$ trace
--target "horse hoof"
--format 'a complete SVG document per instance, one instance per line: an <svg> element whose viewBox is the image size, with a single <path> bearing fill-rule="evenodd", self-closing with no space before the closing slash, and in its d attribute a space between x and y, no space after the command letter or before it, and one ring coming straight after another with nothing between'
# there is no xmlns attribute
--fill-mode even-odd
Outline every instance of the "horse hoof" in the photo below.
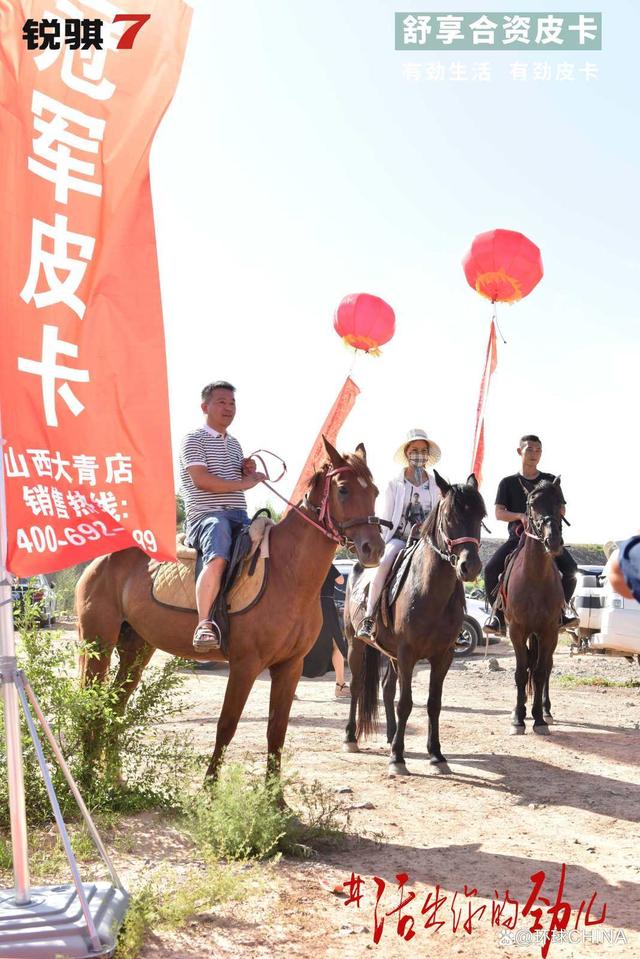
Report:
<svg viewBox="0 0 640 959"><path fill-rule="evenodd" d="M388 777L393 778L397 776L408 776L411 774L407 768L405 763L390 763L388 769Z"/></svg>
<svg viewBox="0 0 640 959"><path fill-rule="evenodd" d="M434 755L429 758L429 764L434 765L443 764L447 762L446 758L440 753Z"/></svg>
<svg viewBox="0 0 640 959"><path fill-rule="evenodd" d="M357 742L348 741L343 743L343 751L350 753L359 753L360 751L359 747Z"/></svg>
<svg viewBox="0 0 640 959"><path fill-rule="evenodd" d="M550 731L548 727L545 723L540 723L538 724L534 724L533 728L533 732L539 735L550 735Z"/></svg>
<svg viewBox="0 0 640 959"><path fill-rule="evenodd" d="M549 725L555 724L554 723L554 719L552 715L550 714L544 714L543 717L544 721Z"/></svg>
<svg viewBox="0 0 640 959"><path fill-rule="evenodd" d="M509 734L512 736L521 735L525 735L525 725L524 724L520 725L513 725L510 727Z"/></svg>

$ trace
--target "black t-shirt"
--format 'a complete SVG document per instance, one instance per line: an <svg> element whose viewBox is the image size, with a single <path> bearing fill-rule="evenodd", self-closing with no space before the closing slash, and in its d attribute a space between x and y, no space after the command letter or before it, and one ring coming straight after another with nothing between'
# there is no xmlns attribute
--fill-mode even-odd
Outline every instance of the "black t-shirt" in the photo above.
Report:
<svg viewBox="0 0 640 959"><path fill-rule="evenodd" d="M531 492L537 484L543 480L553 482L555 475L540 471L535 479L528 479L519 473L508 476L502 479L499 484L496 496L495 503L504 507L510 512L517 513L526 513L527 494ZM508 524L509 534L514 536L519 521L513 521ZM563 496L562 501L566 502Z"/></svg>

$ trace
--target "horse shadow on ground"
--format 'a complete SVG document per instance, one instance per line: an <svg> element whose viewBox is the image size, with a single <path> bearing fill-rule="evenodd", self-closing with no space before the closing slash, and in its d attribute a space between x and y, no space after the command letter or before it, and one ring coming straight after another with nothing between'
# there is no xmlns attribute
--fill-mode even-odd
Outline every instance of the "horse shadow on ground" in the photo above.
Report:
<svg viewBox="0 0 640 959"><path fill-rule="evenodd" d="M563 859L554 858L534 860L525 857L486 852L478 842L450 846L419 848L393 843L377 843L371 840L354 837L336 855L330 851L322 856L323 861L347 881L352 871L357 876L377 875L387 884L379 909L382 915L399 904L396 875L407 872L410 885L406 888L416 892L415 908L406 910L419 921L424 895L419 887L439 885L442 891L450 894L444 910L448 915L454 893L458 892L457 905L466 916L464 888L477 890L478 897L501 902L507 889L511 898L518 901L521 910L534 888L530 876L542 869L546 878L540 894L554 903L558 889ZM568 864L562 898L572 906L571 929L583 899L587 905L596 892L591 915L592 921L601 915L603 904L607 904L605 924L613 928L640 929L640 913L636 907L640 897L640 885L632 882L611 883L599 873L575 864ZM370 879L367 899L373 912L377 888Z"/></svg>
<svg viewBox="0 0 640 959"><path fill-rule="evenodd" d="M466 706L460 706L448 705L442 704L442 712L452 712L456 713L469 714L504 716L507 722L510 712L506 709L502 709L474 708Z"/></svg>
<svg viewBox="0 0 640 959"><path fill-rule="evenodd" d="M599 756L607 760L617 762L623 765L640 766L640 731L630 728L624 728L619 725L608 725L578 722L556 718L553 725L551 735L544 741L550 745L563 747L592 756ZM495 709L481 709L450 705L442 707L443 712L465 713L504 717L504 726L505 734L510 724L510 711ZM527 715L527 734L532 733L530 713Z"/></svg>
<svg viewBox="0 0 640 959"><path fill-rule="evenodd" d="M344 716L326 717L311 717L290 715L287 727L308 727L312 728L319 727L338 730L344 732L348 717L346 711ZM256 723L265 725L265 736L268 720L268 716L251 716L243 715L240 722L244 725ZM197 719L198 726L217 725L219 717L219 712L212 716L201 717ZM191 717L173 720L171 725L182 725L191 726L195 720ZM342 737L336 737L336 750L341 748Z"/></svg>
<svg viewBox="0 0 640 959"><path fill-rule="evenodd" d="M517 805L542 804L553 806L567 806L615 819L623 820L637 825L640 806L640 785L581 771L574 768L562 768L542 760L510 754L456 754L449 751L446 766L424 773L416 771L416 762L429 760L427 754L422 752L406 752L411 775L427 779L445 775L448 782L456 782L517 797ZM483 777L483 771L496 778ZM464 771L465 764L471 767L469 772Z"/></svg>
<svg viewBox="0 0 640 959"><path fill-rule="evenodd" d="M548 739L550 745L564 747L593 756L599 756L609 761L619 763L624 766L640 767L640 733L633 729L622 729L618 727L592 727L596 729L606 729L606 732L587 732L564 728L562 723L557 722L553 728L559 730L559 735L553 734ZM566 725L573 727L578 724L570 723Z"/></svg>

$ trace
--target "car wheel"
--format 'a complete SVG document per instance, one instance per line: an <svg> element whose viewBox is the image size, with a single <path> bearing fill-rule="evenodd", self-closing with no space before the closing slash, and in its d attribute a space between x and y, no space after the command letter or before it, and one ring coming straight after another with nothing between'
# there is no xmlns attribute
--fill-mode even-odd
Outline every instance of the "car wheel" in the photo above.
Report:
<svg viewBox="0 0 640 959"><path fill-rule="evenodd" d="M454 646L454 657L461 657L471 655L482 638L482 634L479 626L473 618L465 615L462 628Z"/></svg>

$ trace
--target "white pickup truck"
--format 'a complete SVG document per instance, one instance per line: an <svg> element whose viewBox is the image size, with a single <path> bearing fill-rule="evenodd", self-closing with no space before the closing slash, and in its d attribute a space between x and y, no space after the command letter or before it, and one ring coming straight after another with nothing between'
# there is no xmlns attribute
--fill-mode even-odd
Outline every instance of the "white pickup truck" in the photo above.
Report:
<svg viewBox="0 0 640 959"><path fill-rule="evenodd" d="M578 566L578 581L574 601L581 625L573 634L572 654L589 653L600 653L637 659L640 664L640 604L633 599L625 598L614 592L604 574L602 566Z"/></svg>

